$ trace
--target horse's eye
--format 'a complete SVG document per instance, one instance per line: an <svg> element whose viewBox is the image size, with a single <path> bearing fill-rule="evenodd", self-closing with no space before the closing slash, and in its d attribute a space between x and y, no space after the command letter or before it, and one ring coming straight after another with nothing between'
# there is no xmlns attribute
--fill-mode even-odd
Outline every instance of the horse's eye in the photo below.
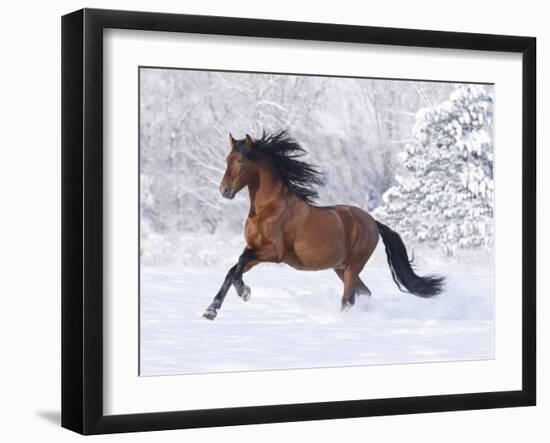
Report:
<svg viewBox="0 0 550 443"><path fill-rule="evenodd" d="M242 159L238 159L237 162L239 164L243 164L244 162L244 160Z"/></svg>

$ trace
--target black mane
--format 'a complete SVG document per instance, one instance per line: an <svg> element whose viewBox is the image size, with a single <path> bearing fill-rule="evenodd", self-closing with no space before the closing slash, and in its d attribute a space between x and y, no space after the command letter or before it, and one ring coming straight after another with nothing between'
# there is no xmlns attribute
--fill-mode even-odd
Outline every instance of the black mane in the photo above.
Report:
<svg viewBox="0 0 550 443"><path fill-rule="evenodd" d="M251 160L259 160L262 156L269 160L279 171L282 177L284 183L290 191L308 203L312 203L319 196L314 186L324 185L322 173L314 166L299 159L308 153L292 138L288 134L286 130L281 131L270 133L264 131L261 138L253 140L252 146L247 146L244 140L239 141L234 148Z"/></svg>

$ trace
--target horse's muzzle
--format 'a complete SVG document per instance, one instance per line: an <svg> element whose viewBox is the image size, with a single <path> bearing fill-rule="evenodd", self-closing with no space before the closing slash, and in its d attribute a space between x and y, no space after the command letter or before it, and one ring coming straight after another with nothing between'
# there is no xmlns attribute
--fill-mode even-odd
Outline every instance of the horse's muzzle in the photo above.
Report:
<svg viewBox="0 0 550 443"><path fill-rule="evenodd" d="M233 199L235 196L235 191L228 187L220 187L220 191L223 197L229 199Z"/></svg>

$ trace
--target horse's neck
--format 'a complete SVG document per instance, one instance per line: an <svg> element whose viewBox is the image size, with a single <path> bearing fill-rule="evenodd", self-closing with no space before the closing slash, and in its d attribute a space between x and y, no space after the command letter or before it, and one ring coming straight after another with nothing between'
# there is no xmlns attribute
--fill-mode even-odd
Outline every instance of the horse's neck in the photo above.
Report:
<svg viewBox="0 0 550 443"><path fill-rule="evenodd" d="M282 201L286 188L280 176L280 173L274 169L270 168L260 168L256 177L249 185L250 205L251 203L250 214L252 216L257 214L267 207L276 205Z"/></svg>

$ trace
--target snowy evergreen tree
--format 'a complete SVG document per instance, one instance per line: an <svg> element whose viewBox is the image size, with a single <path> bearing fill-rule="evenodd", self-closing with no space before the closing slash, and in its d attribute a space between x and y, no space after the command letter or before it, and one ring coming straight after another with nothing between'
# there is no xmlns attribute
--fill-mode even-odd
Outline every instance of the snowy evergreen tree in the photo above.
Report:
<svg viewBox="0 0 550 443"><path fill-rule="evenodd" d="M480 85L462 85L450 94L450 99L438 105L419 110L413 130L415 141L409 144L402 157L406 172L396 176L396 184L383 195L384 204L375 211L375 216L404 236L407 240L433 247L441 247L447 255L452 255L458 247L474 249L492 246L493 228L493 143L492 139L493 99L491 89Z"/></svg>

